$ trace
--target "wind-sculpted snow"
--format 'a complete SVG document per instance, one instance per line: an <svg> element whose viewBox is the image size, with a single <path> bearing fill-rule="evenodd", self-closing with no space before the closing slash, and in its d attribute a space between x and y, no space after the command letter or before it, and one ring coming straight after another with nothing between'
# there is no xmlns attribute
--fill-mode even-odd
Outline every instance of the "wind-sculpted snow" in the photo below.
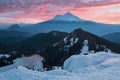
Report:
<svg viewBox="0 0 120 80"><path fill-rule="evenodd" d="M19 66L23 66L28 68L36 70L40 70L43 69L43 64L42 63L43 57L42 57L38 55L31 55L33 56L25 57L23 56L22 58L18 58L13 61L13 64L6 66L0 68L0 72L2 72L15 68Z"/></svg>
<svg viewBox="0 0 120 80"><path fill-rule="evenodd" d="M8 71L1 73L0 74L0 80L119 80L120 78L120 55L118 54L109 53L105 52L98 52L94 54L84 55L76 55L72 56L65 61L64 69L67 69L65 70L59 69L48 71L41 72L35 71L29 69L23 68L25 67L19 66L18 68L12 69ZM74 67L74 66L78 66L79 67Z"/></svg>
<svg viewBox="0 0 120 80"><path fill-rule="evenodd" d="M115 63L120 62L119 58L120 60L120 55L111 53L103 52L98 52L94 54L84 55L74 55L67 59L64 63L64 69L69 71L73 71L79 69L85 68L93 66L97 68L102 67L103 62L106 63L103 61L107 61L105 60L109 61L109 65L112 61L110 63L110 60L113 60L113 63L117 62ZM105 67L107 66L106 64Z"/></svg>

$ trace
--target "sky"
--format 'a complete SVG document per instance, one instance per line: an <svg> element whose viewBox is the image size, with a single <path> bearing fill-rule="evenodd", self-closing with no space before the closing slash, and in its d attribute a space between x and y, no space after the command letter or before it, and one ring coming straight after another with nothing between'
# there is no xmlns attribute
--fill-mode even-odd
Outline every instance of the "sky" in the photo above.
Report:
<svg viewBox="0 0 120 80"><path fill-rule="evenodd" d="M51 19L55 16L59 14L64 14L68 11L69 11L73 14L79 17L79 18L89 20L102 23L113 24L120 24L120 0L0 0L0 24L19 24L23 23L28 24L33 24L45 21Z"/></svg>

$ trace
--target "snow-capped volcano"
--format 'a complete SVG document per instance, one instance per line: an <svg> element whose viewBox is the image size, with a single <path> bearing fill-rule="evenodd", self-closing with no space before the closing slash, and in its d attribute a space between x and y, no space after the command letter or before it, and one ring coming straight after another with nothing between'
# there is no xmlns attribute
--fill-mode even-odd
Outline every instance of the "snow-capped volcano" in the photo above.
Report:
<svg viewBox="0 0 120 80"><path fill-rule="evenodd" d="M69 12L68 12L63 15L57 15L51 20L54 21L84 21L84 20L79 18L76 16L75 16Z"/></svg>

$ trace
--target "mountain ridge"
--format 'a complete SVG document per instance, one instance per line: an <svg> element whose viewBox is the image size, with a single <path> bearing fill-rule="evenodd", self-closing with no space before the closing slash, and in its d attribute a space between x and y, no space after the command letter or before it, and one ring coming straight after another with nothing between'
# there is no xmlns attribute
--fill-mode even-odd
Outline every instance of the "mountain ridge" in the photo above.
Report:
<svg viewBox="0 0 120 80"><path fill-rule="evenodd" d="M50 18L50 20L43 22L38 23L36 24L32 24L34 25L24 27L24 30L35 33L41 33L39 32L45 33L53 31L59 31L66 32L70 32L77 28L81 28L96 35L101 36L107 34L113 33L114 32L118 32L120 29L120 25L106 24L99 23L91 21L86 20L82 21L81 20L79 21L70 21L66 20L68 21L64 20L66 21L62 20L51 20ZM63 14L62 16L64 16Z"/></svg>
<svg viewBox="0 0 120 80"><path fill-rule="evenodd" d="M5 30L9 31L23 31L23 28L21 27L17 24L14 24L12 25Z"/></svg>

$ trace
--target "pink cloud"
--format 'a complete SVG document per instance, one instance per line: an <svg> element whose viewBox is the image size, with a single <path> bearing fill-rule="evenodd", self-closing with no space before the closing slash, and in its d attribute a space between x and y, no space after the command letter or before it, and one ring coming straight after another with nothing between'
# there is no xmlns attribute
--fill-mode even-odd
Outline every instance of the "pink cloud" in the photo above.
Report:
<svg viewBox="0 0 120 80"><path fill-rule="evenodd" d="M44 21L50 19L56 15L59 14L63 14L69 10L70 11L77 16L84 19L100 22L105 23L120 23L120 19L118 14L120 14L120 9L119 11L120 4L120 0L107 0L109 1L103 0L0 0L0 23L4 22L9 23L14 23L12 22L21 23L36 23Z"/></svg>

